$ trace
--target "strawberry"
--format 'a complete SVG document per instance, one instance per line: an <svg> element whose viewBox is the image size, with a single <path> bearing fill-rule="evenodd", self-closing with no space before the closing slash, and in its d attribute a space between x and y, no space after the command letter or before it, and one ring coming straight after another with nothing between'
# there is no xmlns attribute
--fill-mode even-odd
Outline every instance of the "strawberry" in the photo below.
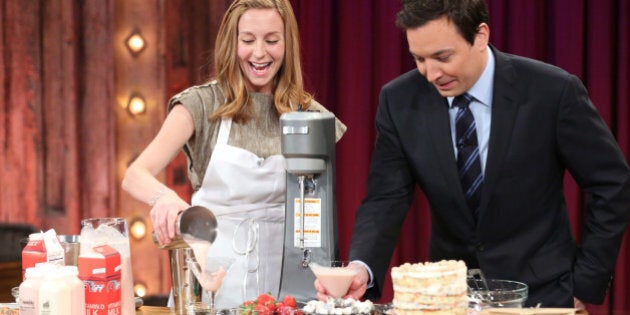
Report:
<svg viewBox="0 0 630 315"><path fill-rule="evenodd" d="M281 315L293 315L295 309L292 307L284 305L281 306L276 308L276 314Z"/></svg>
<svg viewBox="0 0 630 315"><path fill-rule="evenodd" d="M273 303L269 302L268 301L267 305L265 305L270 312L273 313L275 312L277 308L277 305L274 301Z"/></svg>
<svg viewBox="0 0 630 315"><path fill-rule="evenodd" d="M254 301L250 300L243 302L242 306L244 307L248 307L252 306L253 307L256 303Z"/></svg>
<svg viewBox="0 0 630 315"><path fill-rule="evenodd" d="M254 300L245 301L239 306L240 314L245 315L302 315L302 313L298 310L296 301L294 297L290 295L285 296L282 300L276 300L273 295L266 293L265 294L261 294Z"/></svg>
<svg viewBox="0 0 630 315"><path fill-rule="evenodd" d="M283 298L282 303L284 305L292 308L296 308L297 306L297 305L296 301L294 297L290 295L288 295Z"/></svg>
<svg viewBox="0 0 630 315"><path fill-rule="evenodd" d="M257 301L257 305L261 305L266 306L271 305L275 305L275 298L270 294L264 293L259 295L256 301Z"/></svg>
<svg viewBox="0 0 630 315"><path fill-rule="evenodd" d="M257 304L253 310L254 314L261 315L272 315L270 314L274 313L265 306L261 304Z"/></svg>
<svg viewBox="0 0 630 315"><path fill-rule="evenodd" d="M245 315L251 315L253 312L253 310L256 305L254 301L249 300L242 303L239 307L241 311L240 314Z"/></svg>

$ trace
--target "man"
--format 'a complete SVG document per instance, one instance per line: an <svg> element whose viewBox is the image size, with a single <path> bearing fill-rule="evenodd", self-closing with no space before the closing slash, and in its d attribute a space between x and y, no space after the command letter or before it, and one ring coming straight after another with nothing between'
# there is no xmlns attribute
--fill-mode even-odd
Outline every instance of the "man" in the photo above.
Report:
<svg viewBox="0 0 630 315"><path fill-rule="evenodd" d="M605 296L628 219L630 207L630 174L628 166L611 133L597 112L578 78L554 66L501 52L489 45L490 30L484 0L405 0L395 23L406 32L410 50L418 69L404 74L383 87L376 119L377 136L367 186L367 195L357 213L349 257L363 265L348 294L355 297L379 298L391 256L400 235L401 226L410 205L416 184L422 189L429 201L432 221L430 251L430 260L452 259L463 260L469 269L480 268L488 278L516 280L529 285L528 307L539 303L547 307L574 307L574 302L601 303ZM563 178L567 169L589 198L581 247L577 246L573 238L563 193ZM326 290L316 281L321 299Z"/></svg>

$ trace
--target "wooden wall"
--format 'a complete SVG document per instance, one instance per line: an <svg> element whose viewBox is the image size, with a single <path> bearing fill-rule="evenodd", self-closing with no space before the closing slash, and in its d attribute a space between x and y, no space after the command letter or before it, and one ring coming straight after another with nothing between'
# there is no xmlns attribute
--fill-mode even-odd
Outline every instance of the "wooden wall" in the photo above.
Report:
<svg viewBox="0 0 630 315"><path fill-rule="evenodd" d="M185 87L205 81L210 74L213 43L221 17L230 0L4 0L0 5L0 222L27 222L43 230L54 228L58 234L78 234L82 218L116 216L145 220L151 232L148 206L134 200L120 189L120 182L127 166L149 142L162 123L168 98ZM148 294L165 294L170 287L167 253L156 248L149 236L131 242L135 282L145 284ZM191 193L187 178L185 158L180 155L159 178L186 197ZM123 44L133 30L138 30L147 42L146 48L134 57ZM133 116L125 108L131 93L140 93L148 103L145 114Z"/></svg>

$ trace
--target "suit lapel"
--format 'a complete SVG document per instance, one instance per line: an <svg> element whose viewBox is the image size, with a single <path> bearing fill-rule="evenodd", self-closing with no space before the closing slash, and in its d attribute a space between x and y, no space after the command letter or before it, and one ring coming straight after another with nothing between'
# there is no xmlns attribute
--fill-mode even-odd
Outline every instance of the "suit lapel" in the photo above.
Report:
<svg viewBox="0 0 630 315"><path fill-rule="evenodd" d="M491 117L491 126L487 159L484 177L484 184L480 210L480 220L481 220L489 202L490 196L496 185L498 176L506 154L509 147L512 136L513 128L518 110L518 104L514 98L518 92L514 86L516 80L515 75L515 71L507 56L493 48L496 62L494 81Z"/></svg>

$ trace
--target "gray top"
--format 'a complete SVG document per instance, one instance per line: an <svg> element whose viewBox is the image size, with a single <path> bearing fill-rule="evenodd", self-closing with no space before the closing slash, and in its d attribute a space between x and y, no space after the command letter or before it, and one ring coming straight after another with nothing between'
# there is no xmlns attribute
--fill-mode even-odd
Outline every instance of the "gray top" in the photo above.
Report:
<svg viewBox="0 0 630 315"><path fill-rule="evenodd" d="M194 133L185 145L183 149L186 154L188 162L188 175L194 190L198 190L203 180L211 155L216 143L220 124L220 120L210 122L209 118L216 108L224 103L225 99L216 80L202 85L193 86L179 93L171 98L168 105L169 112L177 103L183 105L191 114L194 124ZM273 104L273 95L249 92L252 102L252 118L246 123L240 123L233 121L227 144L245 149L263 158L275 155L281 154L280 139L280 122ZM336 118L336 140L338 141L346 131L346 126ZM324 111L328 111L324 106L313 100L309 109Z"/></svg>

